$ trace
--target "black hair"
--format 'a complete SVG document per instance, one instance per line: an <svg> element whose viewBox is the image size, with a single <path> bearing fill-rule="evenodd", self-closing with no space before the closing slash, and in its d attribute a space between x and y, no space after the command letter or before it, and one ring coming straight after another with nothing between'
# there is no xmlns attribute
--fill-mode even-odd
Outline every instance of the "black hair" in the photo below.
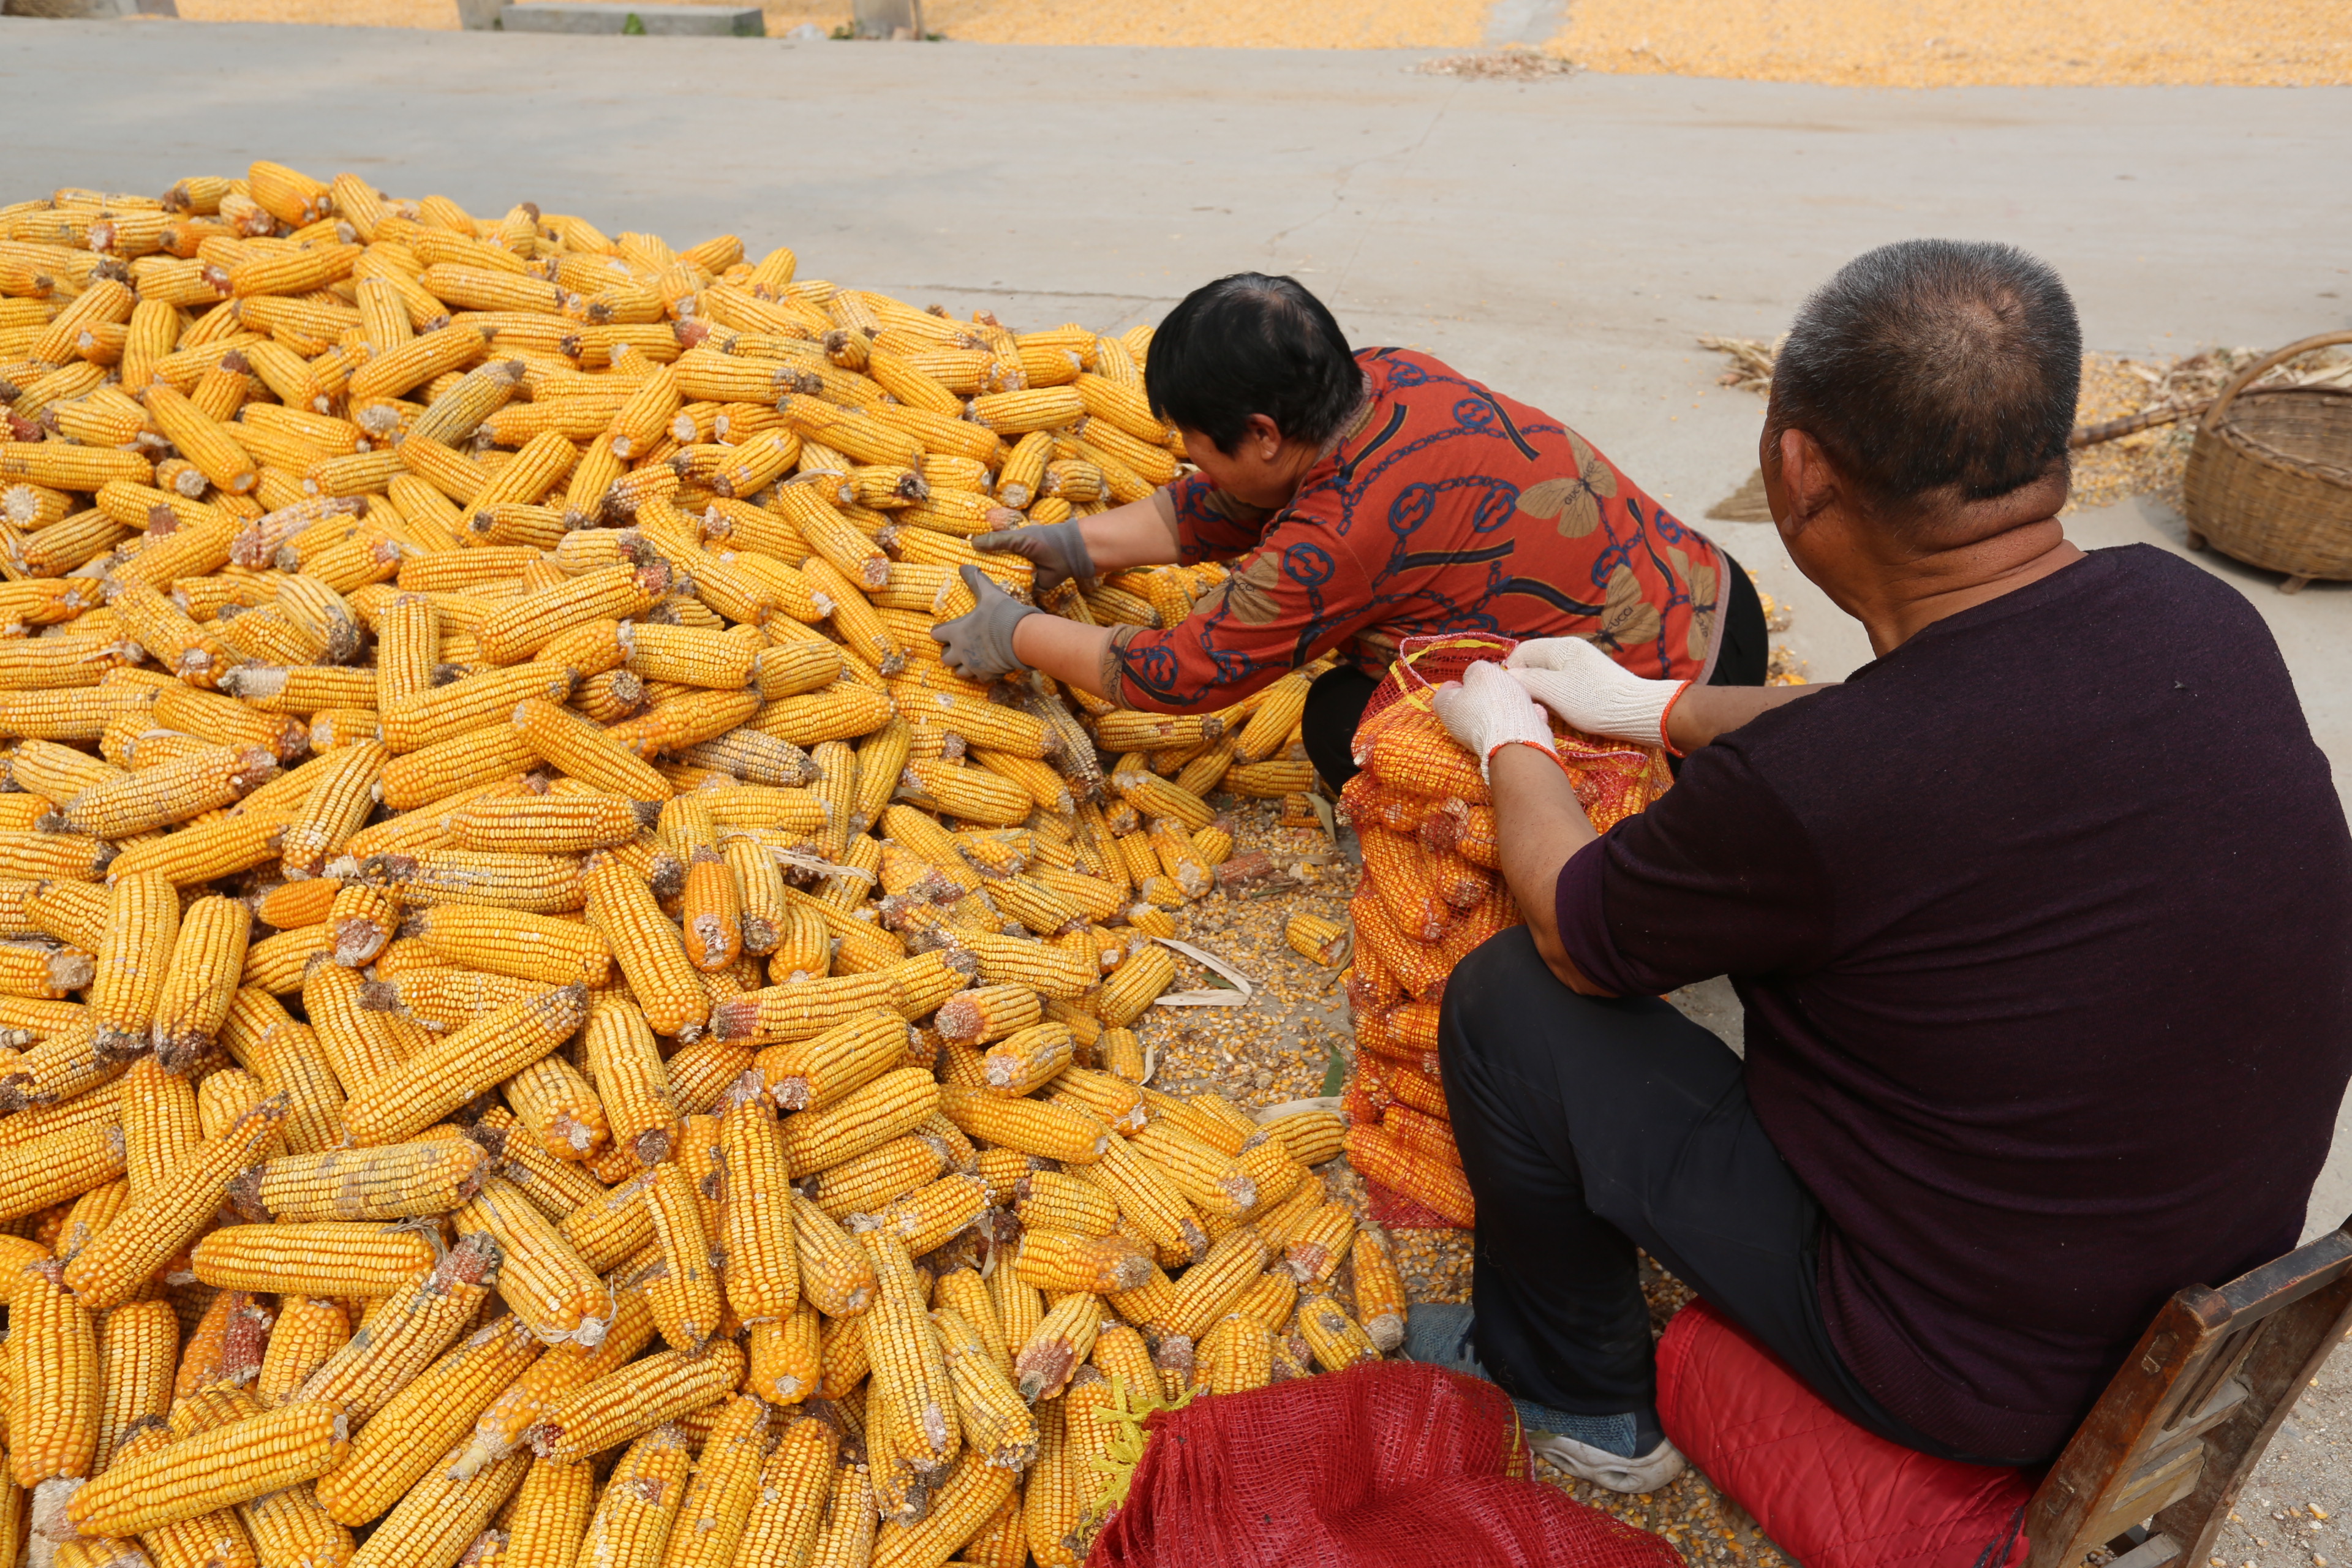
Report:
<svg viewBox="0 0 2352 1568"><path fill-rule="evenodd" d="M1956 500L1981 501L2007 494L2065 466L2081 374L2081 334L2074 304L2056 271L2035 257L2006 244L1919 238L1884 246L1853 259L1806 301L1776 359L1768 426L1773 434L1793 427L1813 437L1855 489L1864 509L1897 523L1914 521Z"/></svg>
<svg viewBox="0 0 2352 1568"><path fill-rule="evenodd" d="M1250 272L1229 275L1193 290L1169 313L1151 337L1145 366L1146 391L1154 415L1206 435L1223 453L1234 450L1253 414L1268 416L1286 437L1318 447L1338 433L1362 396L1364 378L1334 317L1324 304L1294 279Z"/></svg>

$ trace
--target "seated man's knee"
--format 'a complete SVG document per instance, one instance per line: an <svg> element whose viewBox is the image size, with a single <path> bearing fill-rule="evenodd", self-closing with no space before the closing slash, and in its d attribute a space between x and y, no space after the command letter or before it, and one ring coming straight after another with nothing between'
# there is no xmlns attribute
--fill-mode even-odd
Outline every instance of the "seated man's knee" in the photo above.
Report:
<svg viewBox="0 0 2352 1568"><path fill-rule="evenodd" d="M1440 1014L1440 1047L1446 1056L1481 1057L1527 1037L1527 1009L1531 998L1554 994L1575 999L1543 963L1528 928L1520 924L1503 931L1474 949L1448 975Z"/></svg>

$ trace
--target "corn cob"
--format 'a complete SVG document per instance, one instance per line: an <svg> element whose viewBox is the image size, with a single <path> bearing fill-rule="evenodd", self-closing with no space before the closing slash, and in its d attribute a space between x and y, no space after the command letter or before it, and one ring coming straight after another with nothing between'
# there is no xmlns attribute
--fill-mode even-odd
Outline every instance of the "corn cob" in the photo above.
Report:
<svg viewBox="0 0 2352 1568"><path fill-rule="evenodd" d="M502 1563L511 1568L572 1568L595 1500L595 1477L591 1467L532 1465L526 1470L508 1516L509 1535Z"/></svg>
<svg viewBox="0 0 2352 1568"><path fill-rule="evenodd" d="M366 1149L335 1149L278 1157L231 1184L231 1197L241 1214L256 1222L377 1221L446 1214L472 1195L485 1173L486 1157L480 1145L465 1140L432 1140Z"/></svg>
<svg viewBox="0 0 2352 1568"><path fill-rule="evenodd" d="M820 1319L814 1308L803 1305L784 1316L749 1325L747 1389L779 1403L796 1404L816 1392L821 1370Z"/></svg>
<svg viewBox="0 0 2352 1568"><path fill-rule="evenodd" d="M298 1225L266 1224L232 1226L208 1234L194 1247L190 1268L201 1282L226 1289L341 1298L387 1296L431 1270L436 1257L432 1243L416 1232L366 1223L326 1222Z"/></svg>
<svg viewBox="0 0 2352 1568"><path fill-rule="evenodd" d="M612 1291L542 1212L520 1190L503 1179L492 1177L457 1212L456 1222L462 1231L488 1234L499 1247L499 1292L519 1321L544 1343L575 1343L593 1347L604 1342L616 1310Z"/></svg>
<svg viewBox="0 0 2352 1568"><path fill-rule="evenodd" d="M283 1101L266 1100L240 1119L226 1137L207 1145L170 1182L140 1199L67 1266L63 1281L94 1310L121 1303L196 1233L228 1194L232 1180L256 1163L260 1150L277 1132L286 1115Z"/></svg>
<svg viewBox="0 0 2352 1568"><path fill-rule="evenodd" d="M311 1400L253 1415L171 1444L121 1458L109 1470L76 1492L67 1510L76 1526L89 1534L133 1533L260 1497L318 1476L341 1458L348 1447L343 1414L331 1405Z"/></svg>
<svg viewBox="0 0 2352 1568"><path fill-rule="evenodd" d="M528 1434L533 1451L542 1462L572 1464L641 1436L670 1421L720 1400L740 1379L744 1370L742 1352L729 1341L717 1341L698 1356L674 1349L656 1352L596 1379L562 1397Z"/></svg>
<svg viewBox="0 0 2352 1568"><path fill-rule="evenodd" d="M351 1325L343 1308L336 1301L288 1295L282 1298L254 1390L265 1406L284 1404L299 1385L350 1340Z"/></svg>
<svg viewBox="0 0 2352 1568"><path fill-rule="evenodd" d="M490 1323L436 1362L383 1407L380 1419L371 1419L335 1464L315 1479L314 1492L321 1505L343 1524L358 1526L384 1514L428 1477L472 1426L484 1407L529 1367L540 1352L539 1343L517 1319L506 1317Z"/></svg>
<svg viewBox="0 0 2352 1568"><path fill-rule="evenodd" d="M385 1299L350 1342L327 1360L294 1394L297 1401L322 1401L340 1407L356 1424L373 1416L453 1343L488 1293L498 1268L499 1247L487 1235L462 1237L428 1274Z"/></svg>
<svg viewBox="0 0 2352 1568"><path fill-rule="evenodd" d="M131 1303L102 1315L96 1326L98 1384L100 1393L92 1473L105 1471L138 1428L163 1417L170 1405L180 1336L179 1320L167 1301Z"/></svg>
<svg viewBox="0 0 2352 1568"><path fill-rule="evenodd" d="M520 1483L528 1462L520 1455L507 1458L467 1479L456 1479L437 1466L403 1498L351 1560L353 1568L454 1568Z"/></svg>
<svg viewBox="0 0 2352 1568"><path fill-rule="evenodd" d="M455 1031L391 1073L381 1075L345 1105L344 1121L355 1143L385 1145L408 1137L514 1074L563 1042L584 1023L587 1010L585 987L572 984L512 1005Z"/></svg>

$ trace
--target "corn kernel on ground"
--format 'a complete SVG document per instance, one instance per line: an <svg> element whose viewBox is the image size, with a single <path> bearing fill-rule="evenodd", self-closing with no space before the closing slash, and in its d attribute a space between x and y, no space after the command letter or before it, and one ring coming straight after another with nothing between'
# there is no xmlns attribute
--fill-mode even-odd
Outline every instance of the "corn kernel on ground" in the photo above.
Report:
<svg viewBox="0 0 2352 1568"><path fill-rule="evenodd" d="M2189 0L2063 0L2025 9L1986 0L1769 0L1757 6L1727 7L1700 0L1580 0L1546 51L1585 69L1613 74L1669 74L1853 86L2105 85L2314 85L2352 82L2352 46L2334 0L2236 0L2216 8ZM1269 5L1233 0L1177 0L1153 6L1107 7L1077 0L929 0L924 25L954 39L991 43L1301 48L1469 48L1480 43L1487 7L1463 0L1297 0ZM211 21L268 21L453 29L459 26L453 0L178 0L182 17ZM829 31L851 20L841 0L763 0L771 37L811 22ZM1527 72L1473 70L1454 73L1525 79Z"/></svg>

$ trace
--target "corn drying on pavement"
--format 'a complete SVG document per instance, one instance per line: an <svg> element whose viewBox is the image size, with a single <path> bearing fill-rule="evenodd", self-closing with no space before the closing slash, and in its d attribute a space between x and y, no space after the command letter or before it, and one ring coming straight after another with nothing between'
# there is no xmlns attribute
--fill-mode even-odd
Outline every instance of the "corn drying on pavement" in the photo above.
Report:
<svg viewBox="0 0 2352 1568"><path fill-rule="evenodd" d="M2352 82L2352 44L2335 0L2238 0L2218 6L2193 0L2060 0L2026 9L1987 0L1777 0L1735 8L1699 0L1580 0L1543 51L1583 69L1610 74L1674 75L1879 87L2166 85L2308 86ZM923 25L952 40L996 44L1320 49L1458 49L1477 46L1487 31L1486 7L1462 0L1171 0L1150 5L1106 6L1081 0L929 0ZM459 26L454 0L176 0L181 16L193 20L290 22L452 29ZM762 6L771 36L810 22L829 32L852 21L841 0L770 0Z"/></svg>

